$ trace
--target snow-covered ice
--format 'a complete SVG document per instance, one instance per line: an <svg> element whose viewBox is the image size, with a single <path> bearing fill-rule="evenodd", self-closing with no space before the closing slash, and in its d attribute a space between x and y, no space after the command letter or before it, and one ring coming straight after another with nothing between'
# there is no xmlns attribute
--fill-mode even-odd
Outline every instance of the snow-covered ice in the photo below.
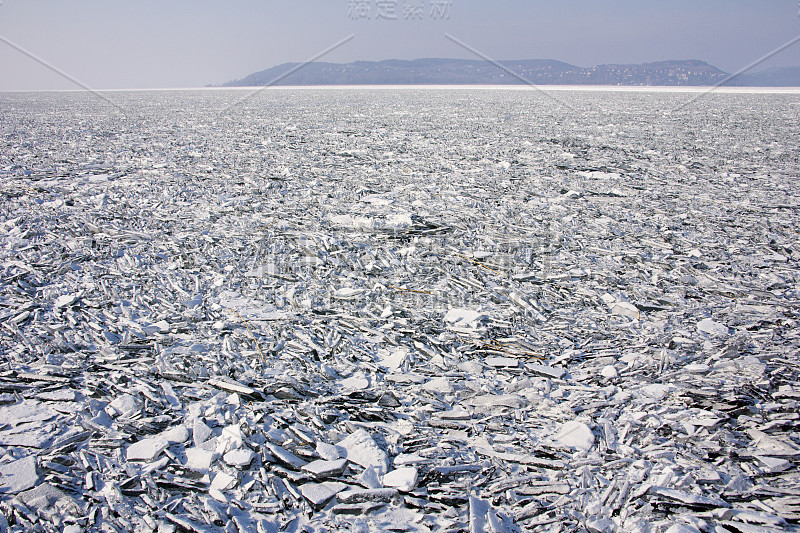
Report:
<svg viewBox="0 0 800 533"><path fill-rule="evenodd" d="M84 93L17 93L0 95L0 531L754 531L797 530L800 519L799 352L800 262L798 182L800 93L562 90L547 98L537 91L501 88L309 89L268 89L230 109L242 94L228 90L113 93L127 115Z"/></svg>

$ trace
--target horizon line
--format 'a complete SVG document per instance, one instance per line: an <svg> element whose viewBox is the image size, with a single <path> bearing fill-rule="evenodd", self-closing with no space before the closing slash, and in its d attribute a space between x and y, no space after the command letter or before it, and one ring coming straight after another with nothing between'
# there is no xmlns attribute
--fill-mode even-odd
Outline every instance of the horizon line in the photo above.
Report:
<svg viewBox="0 0 800 533"><path fill-rule="evenodd" d="M590 68L595 66L616 65L624 66L635 65L643 65L673 62L700 62L716 68L725 72L724 70L704 59L696 58L679 58L651 60L636 63L614 62L608 62L598 63L588 66L583 66L567 62L563 60L551 58L518 58L514 59L498 59L497 62L532 61L553 61L580 68ZM409 62L430 60L488 62L484 59L461 58L447 57L420 57L411 59L389 58L372 60L360 59L336 62L332 61L315 61L310 63L324 63L342 65L361 62L368 63L380 63L390 61L398 61ZM297 64L302 62L290 61L284 61L261 70L268 70L280 66L290 64ZM774 67L770 67L764 70L779 68L800 68L800 64L794 65L786 65Z"/></svg>
<svg viewBox="0 0 800 533"><path fill-rule="evenodd" d="M300 89L417 89L421 88L440 89L470 89L529 90L528 86L520 83L500 84L475 84L463 83L440 84L408 83L406 84L334 84L251 86L201 86L95 89L96 92L138 92L161 91L239 91L256 89L275 90ZM627 85L595 84L543 84L538 87L545 90L643 91L699 92L715 86L711 85ZM717 86L718 91L733 93L738 92L750 92L754 90L782 93L791 93L800 92L800 86ZM41 93L84 93L85 89L0 89L0 94Z"/></svg>

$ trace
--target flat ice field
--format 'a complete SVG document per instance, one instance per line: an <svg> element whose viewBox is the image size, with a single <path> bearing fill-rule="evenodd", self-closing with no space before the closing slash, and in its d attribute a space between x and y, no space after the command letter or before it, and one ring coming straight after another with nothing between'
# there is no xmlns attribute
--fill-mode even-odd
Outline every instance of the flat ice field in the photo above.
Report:
<svg viewBox="0 0 800 533"><path fill-rule="evenodd" d="M491 89L282 89L260 91L220 90L104 93L117 107L90 93L0 93L0 531L370 531L759 532L800 530L800 269L800 93Z"/></svg>

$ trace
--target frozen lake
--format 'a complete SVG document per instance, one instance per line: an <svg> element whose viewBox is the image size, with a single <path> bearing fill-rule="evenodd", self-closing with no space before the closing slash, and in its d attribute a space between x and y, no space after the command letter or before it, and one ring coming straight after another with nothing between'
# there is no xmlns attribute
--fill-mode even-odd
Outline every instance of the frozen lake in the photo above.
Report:
<svg viewBox="0 0 800 533"><path fill-rule="evenodd" d="M796 530L800 512L799 384L800 228L800 90L669 90L661 88L360 88L104 92L102 98L86 92L0 94L0 504L12 530L69 526L191 530L328 531L578 531L693 531L753 527Z"/></svg>

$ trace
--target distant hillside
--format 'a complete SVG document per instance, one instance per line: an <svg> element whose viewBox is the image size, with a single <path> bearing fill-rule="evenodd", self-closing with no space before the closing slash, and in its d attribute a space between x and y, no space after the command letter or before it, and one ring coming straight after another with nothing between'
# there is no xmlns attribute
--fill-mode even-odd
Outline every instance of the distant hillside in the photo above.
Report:
<svg viewBox="0 0 800 533"><path fill-rule="evenodd" d="M747 73L741 75L735 78L725 85L738 86L753 86L776 87L800 87L800 67L778 67L751 74Z"/></svg>
<svg viewBox="0 0 800 533"><path fill-rule="evenodd" d="M521 80L488 61L448 59L418 59L414 60L387 60L378 62L360 61L343 64L319 62L308 64L286 76L286 73L297 67L298 63L286 63L248 76L240 80L228 82L224 86L303 85L388 85L423 84L522 84ZM713 85L725 79L729 74L705 62L694 60L666 61L642 64L624 65L609 64L585 68L554 60L514 60L499 62L505 67L534 84L547 84L647 85L686 86ZM739 81L759 85L760 77L739 77ZM775 79L787 79L784 75L776 75Z"/></svg>

